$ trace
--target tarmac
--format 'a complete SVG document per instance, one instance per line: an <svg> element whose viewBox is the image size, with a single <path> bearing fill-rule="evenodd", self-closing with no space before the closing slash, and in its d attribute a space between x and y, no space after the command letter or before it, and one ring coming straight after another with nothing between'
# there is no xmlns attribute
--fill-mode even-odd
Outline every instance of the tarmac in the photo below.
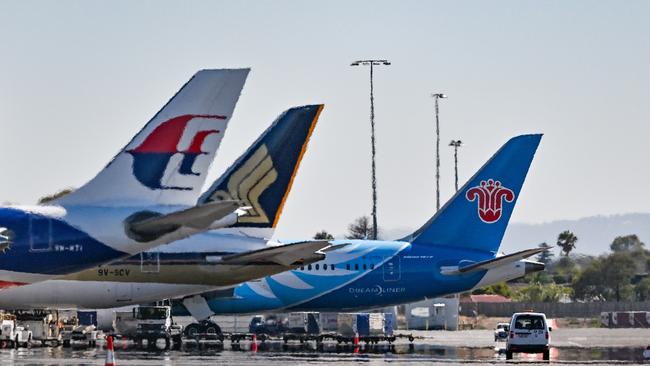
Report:
<svg viewBox="0 0 650 366"><path fill-rule="evenodd" d="M264 344L258 343L258 350L254 352L249 341L242 342L239 346L226 342L223 346L209 347L184 347L180 351L138 350L126 344L116 346L117 365L195 365L218 364L243 365L282 365L353 364L376 365L388 363L397 365L432 364L506 364L505 357L498 349L504 343L494 343L492 330L469 330L465 331L412 331L416 338L412 345L406 340L401 340L391 347L387 344L372 346L362 345L357 349L351 346L342 346L329 342L319 349L312 341L302 344L295 342L286 345L281 341L268 341ZM556 364L586 364L593 365L638 364L643 363L642 351L650 342L650 329L615 329L583 328L579 329L558 329L553 331L551 342L551 363ZM7 349L0 350L0 365L103 365L106 352L102 347L87 349L59 348L43 348ZM532 364L541 362L541 355L518 355L513 362L519 364Z"/></svg>

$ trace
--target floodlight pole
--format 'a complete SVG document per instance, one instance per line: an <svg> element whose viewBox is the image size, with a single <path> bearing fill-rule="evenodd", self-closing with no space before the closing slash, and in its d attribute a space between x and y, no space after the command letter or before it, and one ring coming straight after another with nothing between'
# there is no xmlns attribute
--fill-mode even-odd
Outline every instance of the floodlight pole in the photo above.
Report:
<svg viewBox="0 0 650 366"><path fill-rule="evenodd" d="M454 147L454 160L455 180L455 190L458 191L458 148L462 146L462 141L460 140L452 140L449 145L450 146Z"/></svg>
<svg viewBox="0 0 650 366"><path fill-rule="evenodd" d="M371 145L372 167L372 176L371 180L372 186L372 198L373 202L372 207L372 218L373 222L372 233L372 239L377 241L377 230L378 226L377 219L377 202L376 179L376 169L375 158L376 154L375 139L374 105L374 95L373 72L373 67L376 65L390 65L391 63L387 60L359 60L351 63L351 66L356 66L365 65L370 66L370 111L371 133Z"/></svg>
<svg viewBox="0 0 650 366"><path fill-rule="evenodd" d="M435 106L436 128L436 211L440 210L440 186L439 182L440 178L440 142L439 119L439 105L438 100L442 98L446 98L446 95L441 93L435 93L431 95L435 101Z"/></svg>

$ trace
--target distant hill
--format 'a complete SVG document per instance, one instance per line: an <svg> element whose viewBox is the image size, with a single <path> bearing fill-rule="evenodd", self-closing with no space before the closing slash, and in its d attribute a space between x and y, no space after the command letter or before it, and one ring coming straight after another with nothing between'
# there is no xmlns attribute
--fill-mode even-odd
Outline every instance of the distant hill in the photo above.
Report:
<svg viewBox="0 0 650 366"><path fill-rule="evenodd" d="M543 242L547 242L549 245L556 246L556 240L559 233L565 230L571 230L579 239L576 245L575 253L598 255L609 251L609 246L615 237L630 234L637 234L650 250L650 213L634 213L620 215L604 216L595 216L572 220L561 220L538 224L516 223L510 224L505 236L500 250L509 253L534 247ZM393 229L386 229L381 231L382 237L389 239L398 239L414 231L412 228L397 228ZM560 249L554 248L556 255Z"/></svg>
<svg viewBox="0 0 650 366"><path fill-rule="evenodd" d="M570 230L579 238L575 251L583 254L598 255L609 251L609 246L615 237L630 234L637 234L639 238L650 246L650 213L633 213L620 215L588 217L574 220L562 220L539 224L514 223L510 225L504 238L501 250L509 252L533 247L544 241L555 247L558 234L565 230ZM560 250L556 248L556 254Z"/></svg>

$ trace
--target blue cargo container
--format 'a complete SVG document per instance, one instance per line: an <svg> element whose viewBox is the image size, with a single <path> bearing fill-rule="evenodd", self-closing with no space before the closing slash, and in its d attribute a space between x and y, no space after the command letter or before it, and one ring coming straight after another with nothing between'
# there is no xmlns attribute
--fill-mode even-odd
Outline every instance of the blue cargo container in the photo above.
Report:
<svg viewBox="0 0 650 366"><path fill-rule="evenodd" d="M385 313L384 316L384 334L387 336L392 336L395 326L395 314L393 313Z"/></svg>
<svg viewBox="0 0 650 366"><path fill-rule="evenodd" d="M360 337L369 336L370 334L370 323L369 314L367 313L358 313L357 316L357 331Z"/></svg>
<svg viewBox="0 0 650 366"><path fill-rule="evenodd" d="M95 311L78 311L77 314L78 319L80 325L93 325L97 326L97 312Z"/></svg>

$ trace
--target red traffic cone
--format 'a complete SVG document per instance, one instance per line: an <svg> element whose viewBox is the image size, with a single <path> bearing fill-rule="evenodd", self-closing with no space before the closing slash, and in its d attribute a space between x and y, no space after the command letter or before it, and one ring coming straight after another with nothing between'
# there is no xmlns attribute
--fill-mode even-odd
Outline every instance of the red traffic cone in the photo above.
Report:
<svg viewBox="0 0 650 366"><path fill-rule="evenodd" d="M357 333L355 333L355 335L353 339L353 345L355 346L359 346L359 334Z"/></svg>
<svg viewBox="0 0 650 366"><path fill-rule="evenodd" d="M258 351L257 338L255 333L253 333L252 337L251 350L252 352L256 352Z"/></svg>
<svg viewBox="0 0 650 366"><path fill-rule="evenodd" d="M106 357L105 366L115 366L115 354L114 350L113 337L108 335L107 340L107 353Z"/></svg>

